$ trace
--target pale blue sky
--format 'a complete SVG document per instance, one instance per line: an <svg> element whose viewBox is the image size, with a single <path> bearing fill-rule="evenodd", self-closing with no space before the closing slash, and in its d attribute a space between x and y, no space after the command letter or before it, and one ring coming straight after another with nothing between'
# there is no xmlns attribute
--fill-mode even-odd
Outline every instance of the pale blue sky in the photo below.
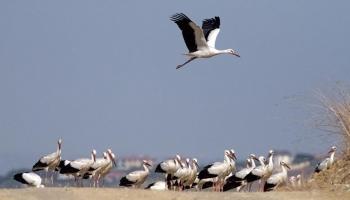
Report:
<svg viewBox="0 0 350 200"><path fill-rule="evenodd" d="M177 153L204 159L221 158L225 148L234 148L241 159L249 153L265 154L270 148L309 152L321 152L328 148L327 139L317 137L317 131L311 128L308 104L313 101L314 90L323 88L338 81L349 84L350 65L350 18L348 1L279 1L152 1L25 1L5 0L0 2L0 174L11 168L29 167L42 155L55 150L57 138L63 137L63 157L70 159L87 156L93 147L100 152L110 147L119 155L146 154L160 158ZM211 59L194 61L179 71L174 68L186 59L181 54L187 52L180 32L175 24L168 19L175 12L183 12L200 25L202 19L217 16L221 16L221 31L217 40L217 49L234 48L240 52L241 58L230 56L218 56Z"/></svg>

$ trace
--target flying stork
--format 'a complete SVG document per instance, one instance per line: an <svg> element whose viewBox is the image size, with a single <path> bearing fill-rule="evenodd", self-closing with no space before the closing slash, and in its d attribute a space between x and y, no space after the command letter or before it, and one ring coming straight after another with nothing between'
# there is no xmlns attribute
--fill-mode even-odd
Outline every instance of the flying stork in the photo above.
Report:
<svg viewBox="0 0 350 200"><path fill-rule="evenodd" d="M280 162L281 168L282 166L282 171L278 173L274 174L267 179L265 184L264 187L264 192L273 190L277 188L279 186L283 184L286 184L287 180L288 180L287 169L291 169L290 168L286 163L282 162Z"/></svg>
<svg viewBox="0 0 350 200"><path fill-rule="evenodd" d="M317 173L330 168L334 161L334 157L336 149L337 149L336 146L332 146L329 152L328 153L330 156L324 159L322 162L318 163L317 167L315 168L315 172Z"/></svg>
<svg viewBox="0 0 350 200"><path fill-rule="evenodd" d="M145 160L143 160L143 166L144 170L135 171L131 172L125 176L121 178L119 186L132 187L139 188L145 181L149 174L150 173L149 168L150 167L152 166L149 161Z"/></svg>
<svg viewBox="0 0 350 200"><path fill-rule="evenodd" d="M233 50L234 49L219 50L215 48L215 44L217 36L220 30L220 18L217 16L213 18L208 19L204 19L202 24L202 28L201 28L188 18L185 14L181 13L176 13L169 18L176 23L182 32L183 37L186 45L190 53L184 54L190 58L184 63L175 67L178 69L182 67L188 63L198 58L209 58L216 55L223 54L231 54L240 57L237 51Z"/></svg>
<svg viewBox="0 0 350 200"><path fill-rule="evenodd" d="M61 151L62 139L58 139L57 144L58 144L56 152L51 153L47 155L43 156L33 165L32 170L32 171L36 171L45 170L46 174L45 178L46 180L48 171L50 171L54 172L56 168L59 164L61 159ZM51 175L51 183L53 183L53 172Z"/></svg>
<svg viewBox="0 0 350 200"><path fill-rule="evenodd" d="M45 186L41 184L42 180L40 176L33 172L25 172L21 173L15 174L13 178L17 181L23 183L21 184L26 184L26 185L39 188L43 187Z"/></svg>

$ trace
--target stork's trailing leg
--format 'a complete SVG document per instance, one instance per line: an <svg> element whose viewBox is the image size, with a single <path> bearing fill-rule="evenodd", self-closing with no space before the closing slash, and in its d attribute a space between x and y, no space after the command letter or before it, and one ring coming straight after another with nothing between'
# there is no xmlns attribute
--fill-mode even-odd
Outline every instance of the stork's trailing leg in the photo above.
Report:
<svg viewBox="0 0 350 200"><path fill-rule="evenodd" d="M176 69L178 69L182 67L192 61L198 57L191 57L189 60L182 64L177 66Z"/></svg>

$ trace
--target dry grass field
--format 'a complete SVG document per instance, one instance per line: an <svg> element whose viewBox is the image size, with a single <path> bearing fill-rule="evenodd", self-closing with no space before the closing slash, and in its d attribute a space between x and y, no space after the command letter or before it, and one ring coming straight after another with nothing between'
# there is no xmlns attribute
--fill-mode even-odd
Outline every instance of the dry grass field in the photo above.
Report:
<svg viewBox="0 0 350 200"><path fill-rule="evenodd" d="M350 200L350 192L345 193L321 191L316 190L307 192L303 191L283 192L276 192L260 193L262 192L244 193L228 192L224 193L208 192L180 192L158 191L152 191L129 189L97 188L99 189L91 188L27 188L23 189L0 189L0 200L34 200L38 199L57 200L84 200L88 199L111 200L138 200L142 199L147 200L178 200L182 199L189 200L229 200L254 200L258 199L263 200L267 199L278 200L296 200L294 199L321 200L331 199L338 200Z"/></svg>

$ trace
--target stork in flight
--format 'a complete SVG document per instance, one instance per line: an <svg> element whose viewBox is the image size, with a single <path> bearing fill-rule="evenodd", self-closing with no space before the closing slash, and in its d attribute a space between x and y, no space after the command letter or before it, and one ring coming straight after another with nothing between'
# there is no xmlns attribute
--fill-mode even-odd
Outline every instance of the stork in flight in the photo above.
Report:
<svg viewBox="0 0 350 200"><path fill-rule="evenodd" d="M231 54L240 57L237 51L233 50L234 49L219 50L215 48L215 44L217 36L220 30L220 18L217 16L213 18L208 19L204 19L202 24L202 28L201 28L188 18L184 13L178 13L171 16L170 19L176 23L182 32L183 37L186 45L189 51L186 55L190 57L186 62L182 64L177 66L177 70L182 67L188 63L198 58L209 58L216 55L223 54Z"/></svg>

